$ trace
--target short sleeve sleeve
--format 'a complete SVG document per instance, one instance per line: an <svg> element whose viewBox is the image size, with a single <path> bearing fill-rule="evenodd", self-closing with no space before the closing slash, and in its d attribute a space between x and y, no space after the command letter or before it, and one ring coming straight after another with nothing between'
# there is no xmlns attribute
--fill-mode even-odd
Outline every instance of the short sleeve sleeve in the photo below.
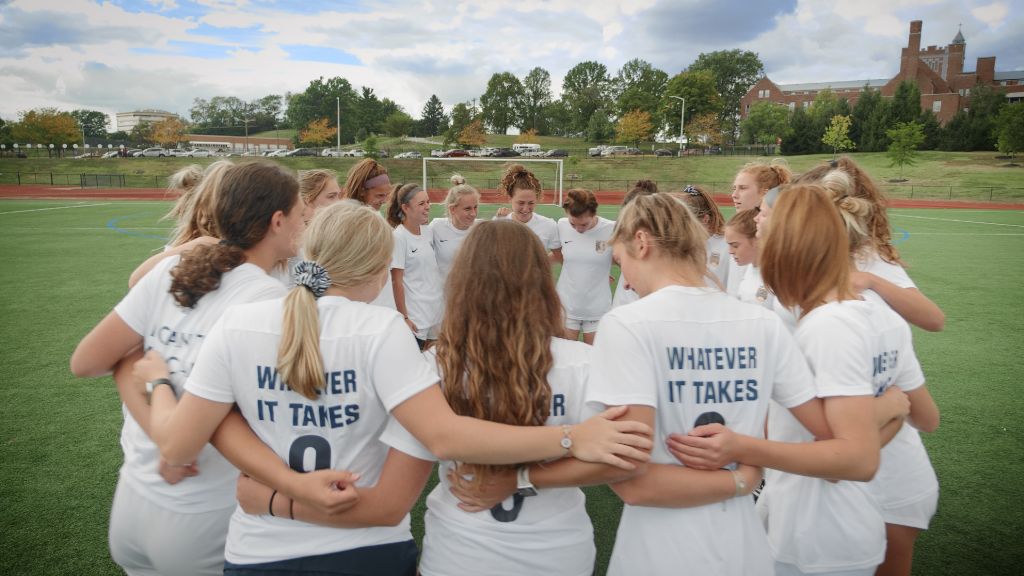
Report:
<svg viewBox="0 0 1024 576"><path fill-rule="evenodd" d="M185 383L185 391L204 399L216 402L227 403L236 402L231 380L233 373L231 367L229 351L225 334L225 321L232 315L229 309L214 325L210 331L204 338L197 358Z"/></svg>
<svg viewBox="0 0 1024 576"><path fill-rule="evenodd" d="M407 239L404 234L400 231L401 226L398 226L393 233L393 237L394 241L392 259L390 265L391 269L404 269L406 264L406 255Z"/></svg>
<svg viewBox="0 0 1024 576"><path fill-rule="evenodd" d="M772 317L774 329L770 340L773 344L774 349L772 354L775 364L775 371L772 398L785 408L792 408L800 405L815 397L814 377L794 338L779 318Z"/></svg>
<svg viewBox="0 0 1024 576"><path fill-rule="evenodd" d="M586 397L588 403L595 402L608 406L625 405L641 405L657 407L657 384L656 363L638 336L633 332L614 314L607 314L600 321L591 358L592 362Z"/></svg>
<svg viewBox="0 0 1024 576"><path fill-rule="evenodd" d="M373 354L371 361L374 386L383 405L389 413L401 403L429 387L438 383L439 379L436 371L421 354L412 333L397 314L393 314L379 344Z"/></svg>
<svg viewBox="0 0 1024 576"><path fill-rule="evenodd" d="M381 442L412 457L426 461L437 461L437 458L427 449L393 417L389 417L386 427L380 438Z"/></svg>
<svg viewBox="0 0 1024 576"><path fill-rule="evenodd" d="M546 249L553 250L560 249L562 245L556 223L554 220L549 220L550 224Z"/></svg>
<svg viewBox="0 0 1024 576"><path fill-rule="evenodd" d="M820 397L873 395L871 353L865 336L838 318L817 318L812 326L798 326L797 337L814 377L816 395Z"/></svg>
<svg viewBox="0 0 1024 576"><path fill-rule="evenodd" d="M166 283L165 279L171 268L179 261L180 257L174 256L160 262L143 277L115 307L114 310L123 321L135 332L141 335L145 334L147 321L157 307L161 289Z"/></svg>

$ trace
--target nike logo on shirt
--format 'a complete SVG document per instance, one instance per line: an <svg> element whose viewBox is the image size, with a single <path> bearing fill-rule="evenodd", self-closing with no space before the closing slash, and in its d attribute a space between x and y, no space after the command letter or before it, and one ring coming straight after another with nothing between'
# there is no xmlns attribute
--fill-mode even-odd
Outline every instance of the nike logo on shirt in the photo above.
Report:
<svg viewBox="0 0 1024 576"><path fill-rule="evenodd" d="M418 248L415 248L410 251L413 253L414 253L418 251Z"/></svg>
<svg viewBox="0 0 1024 576"><path fill-rule="evenodd" d="M441 239L438 241L442 243L448 241L448 239Z"/></svg>
<svg viewBox="0 0 1024 576"><path fill-rule="evenodd" d="M572 240L566 240L561 243L566 244L573 242L572 241Z"/></svg>

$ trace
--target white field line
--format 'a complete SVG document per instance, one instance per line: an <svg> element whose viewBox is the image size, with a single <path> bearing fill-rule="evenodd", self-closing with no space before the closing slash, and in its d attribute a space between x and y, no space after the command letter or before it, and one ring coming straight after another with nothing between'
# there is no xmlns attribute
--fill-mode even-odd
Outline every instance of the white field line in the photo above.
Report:
<svg viewBox="0 0 1024 576"><path fill-rule="evenodd" d="M113 203L108 202L104 203L82 204L68 205L64 206L43 208L20 210L4 212L0 212L0 215L35 212L42 211L56 210L74 208L89 207L109 205Z"/></svg>
<svg viewBox="0 0 1024 576"><path fill-rule="evenodd" d="M936 236L1024 236L1024 233L983 233L951 232L916 232L911 234L911 236L931 235Z"/></svg>
<svg viewBox="0 0 1024 576"><path fill-rule="evenodd" d="M977 224L999 226L1024 228L1024 224L1015 224L999 223L968 220L952 219L920 216L898 213L892 215L901 217L927 220L948 222Z"/></svg>

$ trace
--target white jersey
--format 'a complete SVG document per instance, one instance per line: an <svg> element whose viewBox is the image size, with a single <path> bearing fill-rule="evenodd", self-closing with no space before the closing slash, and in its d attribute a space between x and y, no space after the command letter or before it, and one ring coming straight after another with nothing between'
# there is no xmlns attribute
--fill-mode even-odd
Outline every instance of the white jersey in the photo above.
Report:
<svg viewBox="0 0 1024 576"><path fill-rule="evenodd" d="M391 269L402 269L405 305L409 318L418 327L417 337L423 340L427 339L431 328L440 324L444 305L443 279L438 267L432 243L432 233L430 228L422 226L420 235L413 234L400 224L393 230L394 244Z"/></svg>
<svg viewBox="0 0 1024 576"><path fill-rule="evenodd" d="M901 265L884 261L874 250L855 258L855 266L859 271L871 273L884 279L892 283L901 288L916 288L916 285Z"/></svg>
<svg viewBox="0 0 1024 576"><path fill-rule="evenodd" d="M491 510L477 513L467 513L457 507L459 502L450 492L446 472L455 462L441 462L440 481L428 497L423 548L419 569L424 576L443 574L487 574L491 576L518 576L524 574L550 574L588 576L592 575L596 553L591 522L585 508L585 496L579 488L543 488L533 497L512 496ZM589 345L556 338L550 342L554 362L547 379L552 391L551 413L546 423L550 426L580 423L590 415L585 406L585 400L591 349ZM432 458L397 422L392 422L383 440L396 448L422 459ZM436 361L432 352L426 352L429 361Z"/></svg>
<svg viewBox="0 0 1024 576"><path fill-rule="evenodd" d="M735 295L738 293L738 287L744 276L747 269L752 265L740 265L736 263L735 259L730 257L729 259L729 270L727 276L727 280L725 284L725 290L728 294Z"/></svg>
<svg viewBox="0 0 1024 576"><path fill-rule="evenodd" d="M442 279L446 279L453 263L455 257L459 248L472 229L472 226L464 231L455 227L448 218L436 218L430 222L429 227L432 233L432 246L434 250L438 267L441 273Z"/></svg>
<svg viewBox="0 0 1024 576"><path fill-rule="evenodd" d="M166 360L176 395L180 396L203 342L213 326L229 306L280 297L286 293L284 286L256 265L245 263L223 274L217 289L202 296L193 309L180 307L169 292L172 279L170 273L180 260L180 256L171 256L159 263L139 281L113 310L134 331L144 337L144 350L156 350ZM196 460L200 474L173 485L166 483L158 473L160 455L159 448L147 435L127 410L123 408L124 422L121 434L121 444L125 459L120 474L121 479L131 484L137 493L157 504L180 513L196 513L228 508L235 502L235 487L238 471L211 446L205 445Z"/></svg>
<svg viewBox="0 0 1024 576"><path fill-rule="evenodd" d="M615 222L598 216L597 221L593 228L582 233L577 232L565 217L557 222L557 228L562 249L563 262L557 285L558 294L567 317L574 320L593 321L599 320L611 307L612 297L609 280L612 262L612 248L608 242L614 229Z"/></svg>
<svg viewBox="0 0 1024 576"><path fill-rule="evenodd" d="M738 302L717 289L670 286L661 289L632 304L610 311L601 321L595 341L588 400L605 405L641 405L656 408L654 447L651 456L651 464L680 465L665 447L666 438L673 433L686 433L696 426L719 421L738 433L762 438L770 398L790 408L814 398L812 376L794 340L777 317L761 307ZM609 575L676 574L683 569L692 574L741 575L772 575L774 566L764 529L755 511L752 498L741 497L703 506L684 508L661 508L625 505L608 571Z"/></svg>
<svg viewBox="0 0 1024 576"><path fill-rule="evenodd" d="M714 275L720 282L722 291L727 289L729 280L730 264L733 260L729 254L728 245L723 235L710 235L706 243L706 251L708 272Z"/></svg>
<svg viewBox="0 0 1024 576"><path fill-rule="evenodd" d="M869 483L848 481L830 482L826 480L786 473L766 468L766 485L757 506L767 513L769 538L778 561L794 565L804 572L849 571L871 568L883 562L885 547L885 529L875 492ZM816 392L819 397L874 396L873 367L881 340L877 333L887 321L877 305L862 300L827 303L809 312L798 323L795 336L813 371ZM788 412L773 405L768 424L769 439L784 442L812 442L815 438Z"/></svg>
<svg viewBox="0 0 1024 576"><path fill-rule="evenodd" d="M747 267L743 278L739 284L736 296L742 301L749 302L763 306L770 310L774 310L776 297L763 282L758 267L752 264Z"/></svg>
<svg viewBox="0 0 1024 576"><path fill-rule="evenodd" d="M557 226L555 220L535 212L529 221L524 224L537 235L545 249L549 251L561 248ZM510 215L501 218L509 219L519 222Z"/></svg>
<svg viewBox="0 0 1024 576"><path fill-rule="evenodd" d="M280 299L232 308L210 333L186 385L187 392L211 401L236 404L256 435L295 471L304 472L329 468L347 470L361 474L357 486L372 486L377 482L388 448L379 439L392 409L438 381L435 370L422 357L401 316L395 312L333 295L317 299L325 384L317 399L311 400L289 389L276 370L284 302ZM251 564L324 554L411 539L408 514L398 526L355 529L332 528L264 515L248 515L239 508L233 513L224 557L232 563Z"/></svg>
<svg viewBox="0 0 1024 576"><path fill-rule="evenodd" d="M612 308L616 308L636 301L640 299L639 295L631 288L626 287L627 281L624 276L620 273L612 301Z"/></svg>

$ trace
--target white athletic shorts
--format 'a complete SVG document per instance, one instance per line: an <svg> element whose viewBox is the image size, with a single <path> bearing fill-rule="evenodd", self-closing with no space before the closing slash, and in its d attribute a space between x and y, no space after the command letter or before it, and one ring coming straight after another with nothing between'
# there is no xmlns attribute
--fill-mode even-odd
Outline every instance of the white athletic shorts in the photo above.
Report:
<svg viewBox="0 0 1024 576"><path fill-rule="evenodd" d="M112 558L130 576L185 576L222 575L224 570L224 550L229 523L236 506L209 512L184 514L175 512L157 505L143 497L127 482L119 480L112 505L109 533L109 545Z"/></svg>
<svg viewBox="0 0 1024 576"><path fill-rule="evenodd" d="M939 494L935 491L927 496L916 501L898 506L882 508L882 515L885 523L911 527L927 531L931 519L936 512Z"/></svg>
<svg viewBox="0 0 1024 576"><path fill-rule="evenodd" d="M570 318L566 318L565 325L565 329L573 331L578 331L584 333L593 333L597 331L599 320L583 320Z"/></svg>

